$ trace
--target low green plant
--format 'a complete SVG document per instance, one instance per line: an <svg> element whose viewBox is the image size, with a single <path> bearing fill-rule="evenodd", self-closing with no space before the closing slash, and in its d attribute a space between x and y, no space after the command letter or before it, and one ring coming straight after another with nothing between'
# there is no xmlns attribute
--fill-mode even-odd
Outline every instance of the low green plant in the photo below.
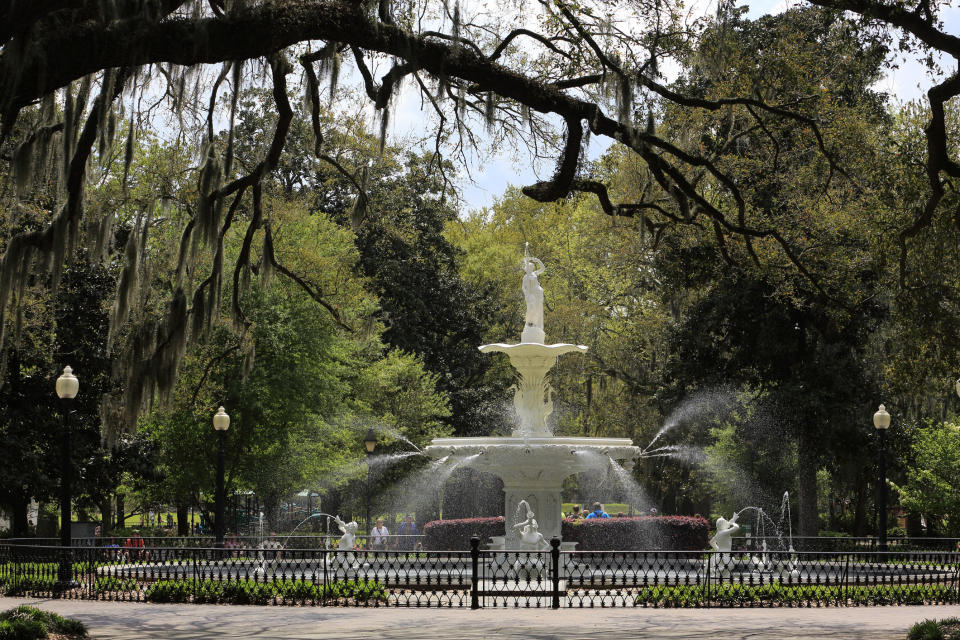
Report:
<svg viewBox="0 0 960 640"><path fill-rule="evenodd" d="M4 620L0 621L0 640L40 640L48 637L47 629L40 622L30 619L17 619L15 620Z"/></svg>
<svg viewBox="0 0 960 640"><path fill-rule="evenodd" d="M188 579L190 580L162 580L150 584L144 593L144 599L153 602L178 602L246 604L262 605L280 601L300 601L343 598L363 601L372 600L385 600L387 595L385 587L377 581L360 580L354 581L339 581L323 584L299 580L262 581L248 580L233 580L229 581Z"/></svg>
<svg viewBox="0 0 960 640"><path fill-rule="evenodd" d="M908 631L907 640L960 640L960 618L954 617L938 621L930 619L917 623Z"/></svg>
<svg viewBox="0 0 960 640"><path fill-rule="evenodd" d="M708 602L717 606L744 606L752 604L773 604L782 606L846 604L865 605L914 605L957 601L960 591L955 587L944 585L879 585L846 587L833 585L784 584L778 583L760 585L726 584L709 585L668 585L645 587L638 592L635 600L638 605L668 607L698 607Z"/></svg>
<svg viewBox="0 0 960 640"><path fill-rule="evenodd" d="M124 591L132 591L137 589L137 583L135 579L131 578L123 578L116 576L103 576L96 579L95 589L98 593Z"/></svg>
<svg viewBox="0 0 960 640"><path fill-rule="evenodd" d="M49 633L54 633L74 637L83 638L87 637L87 629L82 622L61 616L57 614L33 607L24 605L0 613L0 640L34 640L47 638Z"/></svg>

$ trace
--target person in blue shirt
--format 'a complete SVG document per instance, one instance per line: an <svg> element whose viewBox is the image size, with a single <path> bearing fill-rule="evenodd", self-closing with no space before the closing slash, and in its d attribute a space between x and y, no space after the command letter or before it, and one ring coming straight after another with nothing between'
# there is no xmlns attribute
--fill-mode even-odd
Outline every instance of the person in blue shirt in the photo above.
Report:
<svg viewBox="0 0 960 640"><path fill-rule="evenodd" d="M604 512L602 505L598 502L593 503L593 510L586 517L586 519L599 518L610 518L608 513Z"/></svg>

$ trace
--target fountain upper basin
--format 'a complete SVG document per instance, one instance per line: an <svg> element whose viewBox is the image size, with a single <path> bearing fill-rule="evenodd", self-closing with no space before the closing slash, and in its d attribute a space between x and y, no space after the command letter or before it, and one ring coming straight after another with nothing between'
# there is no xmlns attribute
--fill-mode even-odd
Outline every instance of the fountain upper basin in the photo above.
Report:
<svg viewBox="0 0 960 640"><path fill-rule="evenodd" d="M506 485L518 485L556 488L568 476L588 470L597 470L604 459L627 460L626 467L631 467L633 459L639 456L641 450L632 444L630 439L618 438L547 437L470 437L466 438L436 438L425 450L426 454L436 459L449 458L470 468L491 473L503 479Z"/></svg>

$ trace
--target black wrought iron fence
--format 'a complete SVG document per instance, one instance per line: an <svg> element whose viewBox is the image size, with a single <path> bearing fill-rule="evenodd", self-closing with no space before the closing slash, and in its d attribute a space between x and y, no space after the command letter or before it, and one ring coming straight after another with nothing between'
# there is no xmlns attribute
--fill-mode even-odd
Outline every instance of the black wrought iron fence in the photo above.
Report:
<svg viewBox="0 0 960 640"><path fill-rule="evenodd" d="M215 536L145 536L125 535L118 536L78 537L72 539L73 547L115 547L126 548L139 547L162 548L215 548ZM255 549L278 544L288 548L305 549L316 549L337 548L341 535L270 534L266 535L243 535L227 534L225 541L226 547L233 550ZM400 534L378 535L356 534L356 546L366 549L410 551L423 549L424 535L404 535ZM11 538L2 542L19 546L59 546L59 538Z"/></svg>
<svg viewBox="0 0 960 640"><path fill-rule="evenodd" d="M308 548L266 548L242 550L177 547L72 547L0 544L0 586L6 595L129 601L344 606L491 607L694 607L843 606L960 603L960 553L953 551L923 552L888 551L646 552L561 552L558 545L541 552L483 550L475 538L472 550L461 552Z"/></svg>
<svg viewBox="0 0 960 640"><path fill-rule="evenodd" d="M839 536L784 536L741 536L733 538L734 549L740 550L755 551L763 549L765 543L768 550L787 550L789 546L798 551L880 551L880 540L874 536L855 537ZM960 551L960 538L924 537L898 537L887 538L887 550L920 552L927 551Z"/></svg>

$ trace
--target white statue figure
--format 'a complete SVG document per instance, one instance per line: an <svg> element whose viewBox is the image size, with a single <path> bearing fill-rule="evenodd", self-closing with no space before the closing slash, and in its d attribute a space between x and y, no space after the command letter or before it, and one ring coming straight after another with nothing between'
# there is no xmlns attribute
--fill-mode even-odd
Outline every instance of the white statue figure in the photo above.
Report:
<svg viewBox="0 0 960 640"><path fill-rule="evenodd" d="M335 555L335 565L353 568L356 563L356 557L353 551L355 547L356 533L359 524L355 521L345 522L337 516L333 516L333 520L337 525L341 533L343 534L338 544L338 550L343 551L348 551L348 553Z"/></svg>
<svg viewBox="0 0 960 640"><path fill-rule="evenodd" d="M539 526L529 505L524 499L518 506L518 512L521 505L526 506L526 520L515 524L512 528L521 530L519 544L519 550L524 553L519 554L514 565L514 570L519 580L538 581L542 578L545 565L540 553L549 548L549 544L539 530Z"/></svg>
<svg viewBox="0 0 960 640"><path fill-rule="evenodd" d="M524 275L522 281L522 289L526 303L525 326L520 339L525 342L543 343L545 339L544 326L544 292L537 277L544 271L544 265L540 260L529 255L529 242L525 247L525 254L523 263Z"/></svg>
<svg viewBox="0 0 960 640"><path fill-rule="evenodd" d="M535 552L543 551L549 548L549 544L546 540L542 533L540 533L538 524L531 511L527 511L528 518L523 522L516 524L513 528L521 528L519 544L520 551Z"/></svg>
<svg viewBox="0 0 960 640"><path fill-rule="evenodd" d="M720 517L716 520L716 534L708 541L711 547L716 553L711 556L712 567L717 575L724 577L730 577L732 539L740 530L740 526L735 523L740 513L734 513L730 520Z"/></svg>

